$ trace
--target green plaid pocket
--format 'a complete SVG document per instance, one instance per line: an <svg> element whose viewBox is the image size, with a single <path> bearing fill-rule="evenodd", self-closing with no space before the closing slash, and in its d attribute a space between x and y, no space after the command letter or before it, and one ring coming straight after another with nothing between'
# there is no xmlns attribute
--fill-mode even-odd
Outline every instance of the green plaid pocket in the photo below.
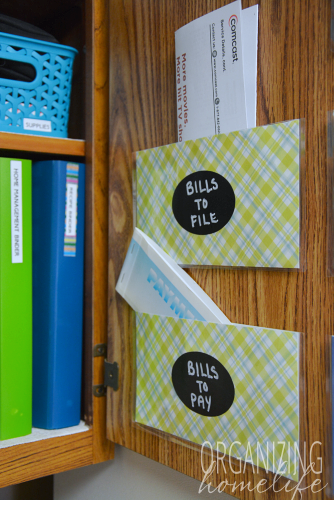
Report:
<svg viewBox="0 0 334 514"><path fill-rule="evenodd" d="M285 122L185 142L137 152L136 157L137 195L137 226L157 243L180 265L199 265L298 268L299 262L300 221L299 214L299 120ZM232 186L236 199L236 206L232 218L220 231L208 235L191 234L177 223L172 210L172 202L174 191L183 178L202 169L221 174Z"/></svg>
<svg viewBox="0 0 334 514"><path fill-rule="evenodd" d="M297 480L299 466L295 456L299 441L299 377L298 368L299 346L299 333L240 325L223 325L192 320L180 320L145 314L136 314L137 372L136 403L135 421L201 445L207 440L215 448L218 442L222 443L231 457L246 460L252 455L254 464L261 450L267 465L258 465L275 472L280 469L280 474ZM194 412L181 401L173 386L172 371L175 362L183 353L196 351L211 355L225 367L233 381L235 392L233 404L226 413L216 417L203 416ZM280 462L287 464L280 468Z"/></svg>

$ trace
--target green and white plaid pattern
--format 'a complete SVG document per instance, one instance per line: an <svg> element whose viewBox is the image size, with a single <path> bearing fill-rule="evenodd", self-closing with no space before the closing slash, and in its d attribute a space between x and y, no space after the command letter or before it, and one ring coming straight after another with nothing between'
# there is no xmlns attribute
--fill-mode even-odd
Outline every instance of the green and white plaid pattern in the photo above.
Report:
<svg viewBox="0 0 334 514"><path fill-rule="evenodd" d="M286 122L180 143L138 152L136 156L137 192L137 226L163 248L180 265L200 265L299 268L299 120ZM236 206L233 216L226 226L216 233L202 236L189 233L178 224L172 212L172 199L175 188L185 176L200 170L217 172L226 178L233 188L236 199Z"/></svg>
<svg viewBox="0 0 334 514"><path fill-rule="evenodd" d="M294 479L298 476L298 461L296 471L294 457L299 441L299 381L298 371L299 333L241 325L223 325L193 320L180 320L145 314L136 314L137 372L136 409L136 422L155 428L201 445L205 441L209 441L215 449L219 441L226 446L226 454L244 460L252 461L255 466L262 454L268 467L259 461L259 466L277 472L281 459L288 463L281 474ZM174 363L183 354L191 351L200 351L215 357L229 372L235 387L235 399L229 410L223 415L216 417L201 416L187 408L179 398L173 387L171 376Z"/></svg>

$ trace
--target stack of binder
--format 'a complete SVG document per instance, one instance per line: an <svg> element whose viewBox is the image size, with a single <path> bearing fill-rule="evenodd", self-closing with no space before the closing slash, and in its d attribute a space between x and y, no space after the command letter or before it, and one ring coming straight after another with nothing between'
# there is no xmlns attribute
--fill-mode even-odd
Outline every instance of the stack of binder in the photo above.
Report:
<svg viewBox="0 0 334 514"><path fill-rule="evenodd" d="M5 158L0 158L0 439L8 439L31 434L32 404L32 258L31 191L31 161Z"/></svg>
<svg viewBox="0 0 334 514"><path fill-rule="evenodd" d="M33 426L46 429L56 429L79 424L80 418L82 343L84 247L84 209L85 187L85 165L62 161L42 161L33 164L33 348Z"/></svg>
<svg viewBox="0 0 334 514"><path fill-rule="evenodd" d="M84 224L85 165L63 161L45 161L34 163L28 160L0 158L0 440L15 438L31 433L32 426L47 429L62 428L80 424L83 303Z"/></svg>

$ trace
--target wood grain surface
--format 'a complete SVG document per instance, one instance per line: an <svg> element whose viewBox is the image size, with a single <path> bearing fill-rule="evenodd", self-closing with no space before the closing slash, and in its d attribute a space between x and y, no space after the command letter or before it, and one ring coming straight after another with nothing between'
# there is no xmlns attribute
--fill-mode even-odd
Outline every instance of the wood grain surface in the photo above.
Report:
<svg viewBox="0 0 334 514"><path fill-rule="evenodd" d="M85 157L85 141L83 140L48 137L12 133L0 132L0 145L1 149L5 150L7 149L12 151L14 150L26 152L31 152L38 148L38 152L45 154L64 155L64 156L68 155L81 157Z"/></svg>
<svg viewBox="0 0 334 514"><path fill-rule="evenodd" d="M108 0L90 0L74 1L52 0L49 4L39 2L30 10L33 18L29 17L24 5L20 17L46 28L39 20L38 14L49 15L51 20L54 12L58 18L65 15L74 3L85 8L86 25L81 32L86 32L85 101L85 109L81 108L85 115L86 141L4 133L0 133L1 155L17 156L34 159L69 158L86 162L86 209L85 274L84 361L83 384L84 395L83 417L93 428L85 433L10 447L0 451L0 488L78 467L92 464L113 458L114 446L106 437L106 398L93 398L92 385L103 383L103 357L93 358L93 345L107 342L107 285L108 251L107 247L108 231L108 100L109 93L108 78L108 33ZM10 9L9 2L5 1L2 13L15 15ZM33 10L37 11L40 4L43 4L41 12L34 15ZM18 8L19 0L13 6ZM82 88L82 81L78 86Z"/></svg>
<svg viewBox="0 0 334 514"><path fill-rule="evenodd" d="M3 487L35 479L40 477L54 474L83 466L93 464L93 430L80 433L31 443L1 449L0 472L0 487Z"/></svg>
<svg viewBox="0 0 334 514"><path fill-rule="evenodd" d="M109 36L108 17L108 0L86 0L86 44L87 62L85 86L86 92L86 213L85 254L85 305L84 334L85 342L83 387L84 385L84 405L85 419L93 428L93 463L112 459L114 454L114 446L106 437L106 397L92 397L92 385L104 384L104 357L93 357L93 346L107 343L107 297L108 251L107 247L108 231L108 129L109 122L108 109L109 84L108 61Z"/></svg>
<svg viewBox="0 0 334 514"><path fill-rule="evenodd" d="M301 363L304 382L301 405L301 441L305 441L307 455L314 442L312 460L319 458L317 472L322 462L323 473L308 475L303 484L303 499L324 499L329 492L329 486L322 490L329 478L325 471L330 464L330 441L328 435L330 416L326 395L330 342L329 336L333 331L333 306L334 278L327 275L327 158L327 111L333 110L333 55L330 50L330 2L326 0L263 0L258 2L243 0L243 8L259 3L257 125L299 118L305 118L305 180L302 200L305 208L304 226L306 267L305 271L281 272L262 270L191 269L187 271L233 322L302 332L304 336ZM115 287L133 231L132 214L132 152L175 142L177 138L175 76L174 31L188 22L227 3L223 1L113 0L110 4L110 127L109 166L110 174L109 197L109 335L108 360L118 362L120 370L120 386L118 392L108 392L108 436L111 440L198 479L203 480L200 453L138 428L133 422L134 387L133 314L127 304L115 292ZM299 499L301 495L286 491L293 487L281 479L278 485L273 483L273 475L254 474L250 466L242 474L234 474L227 466L226 473L222 469L211 477L212 487L218 486L225 478L229 484L237 483L239 487L227 486L224 491L243 499ZM269 479L270 489L264 493L265 486L254 489L263 476ZM242 482L251 486L242 488Z"/></svg>

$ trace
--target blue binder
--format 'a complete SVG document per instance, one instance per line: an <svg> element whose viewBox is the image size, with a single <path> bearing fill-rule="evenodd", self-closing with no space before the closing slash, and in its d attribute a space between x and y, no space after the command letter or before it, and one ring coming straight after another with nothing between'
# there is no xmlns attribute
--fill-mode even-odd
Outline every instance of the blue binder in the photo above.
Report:
<svg viewBox="0 0 334 514"><path fill-rule="evenodd" d="M33 164L32 184L33 216L33 426L46 429L54 429L77 425L80 421L82 351L84 244L85 164L62 161L41 161Z"/></svg>

